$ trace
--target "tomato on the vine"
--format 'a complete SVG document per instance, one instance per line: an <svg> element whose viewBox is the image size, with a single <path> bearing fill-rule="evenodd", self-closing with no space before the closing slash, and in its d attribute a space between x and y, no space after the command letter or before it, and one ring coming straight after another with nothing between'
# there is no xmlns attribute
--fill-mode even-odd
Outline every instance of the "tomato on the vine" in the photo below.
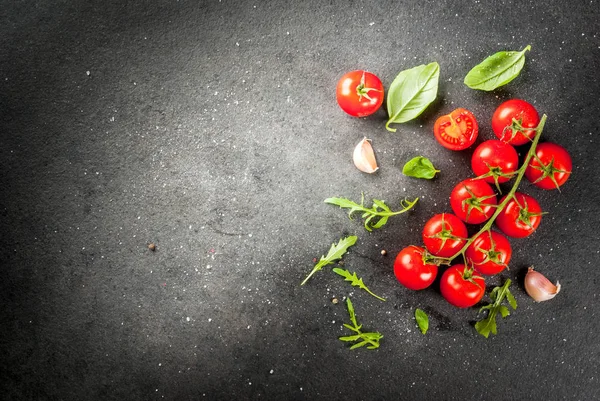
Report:
<svg viewBox="0 0 600 401"><path fill-rule="evenodd" d="M443 273L440 283L440 289L443 297L451 304L460 308L466 308L474 305L481 300L485 292L485 282L484 278L476 274L473 269L467 267L463 264L458 264L450 267Z"/></svg>
<svg viewBox="0 0 600 401"><path fill-rule="evenodd" d="M497 217L495 222L499 229L507 236L519 238L526 237L532 234L540 224L543 212L540 205L533 197L516 191L513 198L509 200ZM506 196L499 202L502 203Z"/></svg>
<svg viewBox="0 0 600 401"><path fill-rule="evenodd" d="M424 248L412 245L400 251L397 256L394 263L394 273L399 282L409 289L416 290L420 290L428 287L436 278L438 270L438 266L428 259L432 257L428 255Z"/></svg>
<svg viewBox="0 0 600 401"><path fill-rule="evenodd" d="M361 70L357 70L346 73L338 82L336 92L337 101L340 106L347 114L357 117L364 117L373 114L379 109L383 102L384 98L384 88L380 79L375 75L369 72Z"/></svg>
<svg viewBox="0 0 600 401"><path fill-rule="evenodd" d="M456 216L467 223L474 224L482 223L489 219L495 211L495 207L497 204L496 194L490 185L484 181L479 179L466 179L455 186L450 195L450 201L451 207Z"/></svg>
<svg viewBox="0 0 600 401"><path fill-rule="evenodd" d="M525 171L525 175L529 181L538 187L544 189L557 189L566 182L570 175L572 170L572 161L570 156L566 149L561 146L554 143L545 142L537 145L535 152L528 165Z"/></svg>
<svg viewBox="0 0 600 401"><path fill-rule="evenodd" d="M465 225L459 218L452 214L446 213L437 214L427 221L423 229L422 237L424 245L431 254L440 257L450 257L456 254L465 245L468 235L467 229Z"/></svg>
<svg viewBox="0 0 600 401"><path fill-rule="evenodd" d="M479 145L475 150L472 156L471 163L474 174L479 178L489 183L496 183L496 185L509 181L515 173L518 168L518 155L515 149L510 144L497 140L487 140Z"/></svg>
<svg viewBox="0 0 600 401"><path fill-rule="evenodd" d="M477 236L467 248L465 252L465 256L469 265L473 266L479 273L486 275L493 275L501 272L507 267L512 255L512 249L510 243L506 237L495 231L486 231Z"/></svg>
<svg viewBox="0 0 600 401"><path fill-rule="evenodd" d="M540 121L537 110L529 103L523 100L517 99L511 99L501 104L495 111L492 118L492 128L496 136L502 141L516 146L525 144L531 141L535 135L536 131L531 129L537 127ZM513 119L517 121L517 125L514 124Z"/></svg>
<svg viewBox="0 0 600 401"><path fill-rule="evenodd" d="M463 108L458 108L447 115L443 115L436 120L434 124L434 136L439 143L446 148L452 150L462 150L467 148L474 143L478 135L478 125L475 116L469 111Z"/></svg>

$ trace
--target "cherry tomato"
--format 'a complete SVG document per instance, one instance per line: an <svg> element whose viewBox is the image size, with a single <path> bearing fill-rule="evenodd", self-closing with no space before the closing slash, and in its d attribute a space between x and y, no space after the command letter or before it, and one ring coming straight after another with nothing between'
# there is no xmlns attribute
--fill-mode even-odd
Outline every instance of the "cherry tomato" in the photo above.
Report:
<svg viewBox="0 0 600 401"><path fill-rule="evenodd" d="M443 273L440 283L440 289L443 297L451 304L460 308L466 308L474 305L481 300L485 292L485 282L484 278L476 274L473 269L468 268L463 264L458 264L450 267Z"/></svg>
<svg viewBox="0 0 600 401"><path fill-rule="evenodd" d="M572 161L568 152L562 146L549 142L545 142L537 145L534 156L531 159L525 172L525 176L536 186L543 189L557 189L566 182L570 175L572 170Z"/></svg>
<svg viewBox="0 0 600 401"><path fill-rule="evenodd" d="M510 144L497 140L487 140L479 145L475 150L472 156L471 163L474 174L488 183L496 183L496 185L509 181L515 173L518 168L519 161L517 152Z"/></svg>
<svg viewBox="0 0 600 401"><path fill-rule="evenodd" d="M399 282L409 289L416 290L420 290L428 287L435 279L438 271L438 267L435 263L428 261L429 258L424 248L411 245L400 251L397 256L394 263L394 273Z"/></svg>
<svg viewBox="0 0 600 401"><path fill-rule="evenodd" d="M434 124L434 136L439 143L446 148L452 150L462 150L467 148L474 143L478 135L478 125L475 117L471 112L463 108L458 108L449 114L439 117Z"/></svg>
<svg viewBox="0 0 600 401"><path fill-rule="evenodd" d="M375 75L369 72L360 70L356 70L346 74L338 81L336 93L338 103L342 109L349 115L357 117L362 117L370 115L376 112L382 104L384 99L384 89L381 80Z"/></svg>
<svg viewBox="0 0 600 401"><path fill-rule="evenodd" d="M499 233L494 231L488 231L478 235L467 248L465 252L465 256L469 265L471 265L480 273L486 275L493 275L501 272L507 267L512 255L512 249L510 243L506 237Z"/></svg>
<svg viewBox="0 0 600 401"><path fill-rule="evenodd" d="M542 210L538 202L531 196L519 192L515 192L513 199L509 201L496 218L495 222L499 229L506 235L512 237L520 238L528 236L532 234L540 224L542 215ZM502 203L506 196L499 202Z"/></svg>
<svg viewBox="0 0 600 401"><path fill-rule="evenodd" d="M535 135L535 130L527 130L527 128L536 128L540 120L537 110L529 103L523 100L517 99L511 99L501 104L495 111L492 118L492 128L496 136L503 141L516 146L525 144L531 141ZM513 130L513 119L514 119L526 130Z"/></svg>
<svg viewBox="0 0 600 401"><path fill-rule="evenodd" d="M425 224L422 235L424 244L428 251L433 255L441 257L450 257L456 254L465 245L468 234L466 226L459 218L452 214L446 213L442 213L434 216L429 220Z"/></svg>
<svg viewBox="0 0 600 401"><path fill-rule="evenodd" d="M475 179L468 179L461 182L455 186L450 195L450 201L451 207L456 216L467 223L474 224L482 223L489 219L495 211L495 207L497 204L496 194L490 185L483 180Z"/></svg>

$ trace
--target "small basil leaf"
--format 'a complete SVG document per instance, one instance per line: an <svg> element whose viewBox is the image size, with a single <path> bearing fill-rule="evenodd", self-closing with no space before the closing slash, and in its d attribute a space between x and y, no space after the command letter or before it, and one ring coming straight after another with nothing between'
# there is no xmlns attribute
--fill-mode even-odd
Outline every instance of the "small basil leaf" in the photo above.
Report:
<svg viewBox="0 0 600 401"><path fill-rule="evenodd" d="M435 174L440 171L435 168L430 160L422 156L417 156L409 161L405 164L402 171L404 175L411 177L429 179L433 179L435 176Z"/></svg>
<svg viewBox="0 0 600 401"><path fill-rule="evenodd" d="M417 308L415 311L415 318L419 328L423 334L427 334L426 333L429 327L429 320L427 314L422 310Z"/></svg>
<svg viewBox="0 0 600 401"><path fill-rule="evenodd" d="M422 65L400 72L396 77L390 86L387 97L387 109L389 117L386 127L389 131L395 132L396 128L390 128L390 123L403 123L413 119L420 115L427 107L430 103L434 101L437 95L440 68L438 62L434 62L426 65Z"/></svg>
<svg viewBox="0 0 600 401"><path fill-rule="evenodd" d="M525 61L525 52L530 50L532 46L528 45L521 51L500 51L491 56L487 57L484 61L472 68L466 76L464 82L469 88L487 91L491 91L510 82L518 76L524 65Z"/></svg>

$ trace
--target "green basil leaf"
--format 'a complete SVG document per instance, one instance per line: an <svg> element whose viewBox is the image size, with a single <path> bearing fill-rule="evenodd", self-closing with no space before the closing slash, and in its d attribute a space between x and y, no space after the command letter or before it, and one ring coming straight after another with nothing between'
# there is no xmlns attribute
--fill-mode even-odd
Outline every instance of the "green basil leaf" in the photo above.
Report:
<svg viewBox="0 0 600 401"><path fill-rule="evenodd" d="M530 50L532 46L528 45L521 51L500 51L491 56L487 57L484 61L472 68L466 76L464 82L469 88L487 91L491 91L510 82L518 76L524 65L525 61L525 52Z"/></svg>
<svg viewBox="0 0 600 401"><path fill-rule="evenodd" d="M387 108L389 119L385 128L392 132L396 132L396 128L390 128L390 123L403 123L411 120L417 117L426 109L428 105L434 101L437 95L440 68L438 62L434 62L426 65L422 65L400 72L396 77L390 86L387 97Z"/></svg>
<svg viewBox="0 0 600 401"><path fill-rule="evenodd" d="M429 320L427 314L422 310L418 308L415 311L415 318L419 328L424 335L427 331L429 327Z"/></svg>
<svg viewBox="0 0 600 401"><path fill-rule="evenodd" d="M417 156L409 161L405 164L402 171L404 175L411 177L427 179L433 179L435 176L435 174L440 171L435 168L430 160L422 156Z"/></svg>

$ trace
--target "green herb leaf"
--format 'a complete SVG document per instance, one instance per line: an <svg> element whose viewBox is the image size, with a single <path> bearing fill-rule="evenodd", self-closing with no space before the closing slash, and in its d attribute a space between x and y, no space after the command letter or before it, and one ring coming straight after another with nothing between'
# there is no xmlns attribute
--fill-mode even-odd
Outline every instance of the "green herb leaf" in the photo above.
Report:
<svg viewBox="0 0 600 401"><path fill-rule="evenodd" d="M346 342L358 342L352 345L350 349L354 349L365 346L369 349L375 349L379 347L379 341L384 337L378 332L362 332L361 329L362 325L358 324L352 303L349 297L347 299L347 306L351 321L353 325L343 324L343 326L356 333L355 335L339 337L339 340Z"/></svg>
<svg viewBox="0 0 600 401"><path fill-rule="evenodd" d="M506 298L512 309L516 310L517 304L513 296L508 289L511 283L511 279L507 279L502 287L495 287L490 293L491 303L481 308L480 312L487 310L488 314L486 318L476 323L475 328L478 332L480 334L487 338L489 337L490 333L496 335L497 331L496 317L499 313L504 318L510 314L510 310L504 305L501 304Z"/></svg>
<svg viewBox="0 0 600 401"><path fill-rule="evenodd" d="M334 268L333 271L339 275L345 278L345 281L349 281L352 285L364 290L371 295L376 298L382 301L385 301L385 299L375 294L369 290L362 280L362 279L357 277L356 272L351 273L347 270L339 268Z"/></svg>
<svg viewBox="0 0 600 401"><path fill-rule="evenodd" d="M356 243L357 239L357 236L349 236L342 239L336 244L332 244L328 253L327 256L322 256L318 263L314 266L312 271L310 273L304 280L300 285L304 285L310 278L313 274L320 270L325 266L331 264L335 261L341 259L343 255L347 252L348 248Z"/></svg>
<svg viewBox="0 0 600 401"><path fill-rule="evenodd" d="M422 65L400 72L391 84L387 96L387 109L389 117L386 127L389 131L395 132L396 128L390 128L390 123L404 123L417 117L426 109L428 105L434 101L437 95L440 68L438 62L434 62L426 65Z"/></svg>
<svg viewBox="0 0 600 401"><path fill-rule="evenodd" d="M419 328L421 330L422 334L426 334L427 331L429 327L429 320L427 314L422 310L418 308L415 311L415 318Z"/></svg>
<svg viewBox="0 0 600 401"><path fill-rule="evenodd" d="M466 76L464 82L469 88L487 91L491 91L510 82L518 76L524 65L525 61L525 52L530 50L532 46L528 45L522 51L500 51L491 56L487 57L484 61L472 68Z"/></svg>
<svg viewBox="0 0 600 401"><path fill-rule="evenodd" d="M425 157L421 156L417 156L412 159L405 164L402 171L404 175L411 177L427 179L433 179L436 173L441 172L436 169L430 160Z"/></svg>
<svg viewBox="0 0 600 401"><path fill-rule="evenodd" d="M351 220L353 215L356 211L362 213L362 218L365 219L364 226L367 231L372 231L373 228L380 228L387 223L389 217L403 213L411 209L417 202L418 198L413 201L404 200L400 202L403 209L393 212L382 200L373 199L373 206L367 209L364 205L364 194L361 198L361 203L358 204L348 199L335 197L325 199L325 203L336 205L342 208L349 209L348 215ZM378 219L374 223L372 222L374 218Z"/></svg>

